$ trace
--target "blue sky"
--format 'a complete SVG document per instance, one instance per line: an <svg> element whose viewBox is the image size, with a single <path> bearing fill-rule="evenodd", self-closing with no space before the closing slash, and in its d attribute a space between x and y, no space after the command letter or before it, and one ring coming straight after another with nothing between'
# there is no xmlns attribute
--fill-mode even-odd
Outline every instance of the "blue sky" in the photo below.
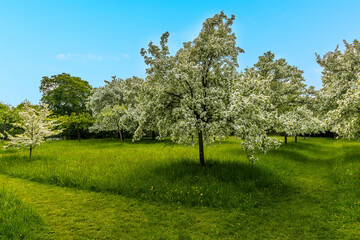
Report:
<svg viewBox="0 0 360 240"><path fill-rule="evenodd" d="M193 40L200 30L204 20L223 10L228 15L234 14L236 18L233 28L238 40L238 46L246 51L239 57L240 69L253 65L259 56L270 50L274 52L277 58L285 58L290 64L302 69L308 85L314 85L318 90L321 86L321 69L315 61L315 52L322 54L334 49L338 44L343 47L342 40L352 41L360 38L360 1L354 0L332 1L214 1L116 1L34 0L0 0L0 102L16 105L26 98L36 105L41 97L39 90L41 76L50 76L65 72L88 81L94 87L101 86L114 75L123 78L134 76L145 77L145 65L139 53L142 47L146 47L149 41L158 42L162 33L166 31L170 32L169 48L173 54L184 42Z"/></svg>

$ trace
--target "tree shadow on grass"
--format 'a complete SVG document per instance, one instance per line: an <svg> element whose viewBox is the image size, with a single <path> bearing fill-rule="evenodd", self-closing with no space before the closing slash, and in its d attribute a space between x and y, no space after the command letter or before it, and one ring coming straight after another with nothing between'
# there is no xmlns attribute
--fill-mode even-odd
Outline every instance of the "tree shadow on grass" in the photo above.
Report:
<svg viewBox="0 0 360 240"><path fill-rule="evenodd" d="M334 150L334 147L330 145L328 146L318 145L311 143L300 142L298 143L290 143L282 145L279 149L276 149L269 152L270 158L296 162L307 164L322 166L326 166L333 163L336 158L341 155L341 152Z"/></svg>
<svg viewBox="0 0 360 240"><path fill-rule="evenodd" d="M274 158L282 159L287 161L291 161L305 164L309 164L319 166L328 166L328 165L333 163L333 155L328 156L326 155L320 155L312 154L311 152L305 153L300 150L288 149L282 149L271 153Z"/></svg>
<svg viewBox="0 0 360 240"><path fill-rule="evenodd" d="M272 171L263 167L249 163L236 162L226 161L228 162L207 161L207 166L203 167L197 162L190 160L182 160L148 170L145 174L143 169L138 170L141 174L127 176L128 185L120 185L119 190L126 195L156 202L176 203L181 205L196 206L221 207L240 208L252 206L253 207L275 203L285 196L290 194L292 187L283 182L281 178Z"/></svg>
<svg viewBox="0 0 360 240"><path fill-rule="evenodd" d="M312 143L314 142L304 142L298 141L300 142L290 142L286 144L282 144L280 148L281 149L286 149L301 150L312 151L317 152L323 148L329 148L326 146L320 146L317 144Z"/></svg>
<svg viewBox="0 0 360 240"><path fill-rule="evenodd" d="M292 151L300 151L304 150L308 151L312 151L315 153L323 148L310 142L302 142L294 143L296 142L291 142L286 144L283 143L279 148L275 149L274 149L270 152L275 151L280 151L284 149L286 149ZM232 151L234 151L234 153L244 153L244 152L240 143L238 148L232 148Z"/></svg>
<svg viewBox="0 0 360 240"><path fill-rule="evenodd" d="M314 146L309 143L289 143L286 145L281 145L279 149L274 149L265 154L259 152L257 155L260 159L266 161L269 159L282 160L286 160L307 163L313 163L324 164L324 161L320 161L315 157L311 156L318 156L319 151L319 147ZM241 146L238 148L230 148L226 149L226 153L232 156L240 158L246 158L246 154Z"/></svg>

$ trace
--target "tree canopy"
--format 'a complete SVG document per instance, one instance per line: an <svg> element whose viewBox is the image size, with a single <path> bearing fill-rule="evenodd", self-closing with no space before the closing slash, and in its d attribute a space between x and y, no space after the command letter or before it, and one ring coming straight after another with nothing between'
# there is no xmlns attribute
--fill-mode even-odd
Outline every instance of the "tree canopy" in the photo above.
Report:
<svg viewBox="0 0 360 240"><path fill-rule="evenodd" d="M360 133L359 128L359 112L358 108L359 100L360 60L360 42L355 39L352 44L349 43L344 40L345 50L341 52L338 45L334 51L330 51L323 56L317 55L317 61L320 66L323 67L322 76L322 81L323 85L318 94L318 105L325 120L327 129L341 136L352 138L358 138Z"/></svg>
<svg viewBox="0 0 360 240"><path fill-rule="evenodd" d="M352 44L349 43L344 40L345 49L344 53L340 51L338 45L334 51L330 51L322 57L316 53L317 63L323 68L322 75L322 87L319 94L319 97L321 101L321 105L320 106L324 114L328 113L328 112L337 108L339 103L338 101L342 100L347 91L358 81L357 74L360 73L360 42L355 39Z"/></svg>
<svg viewBox="0 0 360 240"><path fill-rule="evenodd" d="M0 132L2 133L1 138L6 139L8 133L13 134L17 132L16 126L15 128L13 124L19 121L19 118L18 113L21 108L21 107L20 103L19 106L15 108L7 104L4 104L0 103Z"/></svg>
<svg viewBox="0 0 360 240"><path fill-rule="evenodd" d="M22 121L13 124L21 128L25 131L24 132L15 136L8 135L10 141L6 147L25 148L29 148L30 154L30 159L32 154L32 150L43 142L44 142L45 138L59 134L62 130L53 130L57 125L54 120L47 119L51 113L46 104L39 110L37 110L29 106L25 106L23 111L19 113Z"/></svg>
<svg viewBox="0 0 360 240"><path fill-rule="evenodd" d="M290 66L284 58L275 59L275 54L269 51L262 55L252 68L245 69L244 76L251 75L259 81L262 82L253 87L261 87L262 94L267 96L273 108L269 111L272 111L276 117L276 124L273 125L272 130L285 135L285 143L287 143L287 135L294 135L303 134L303 124L309 125L314 123L311 111L306 109L305 105L307 100L306 95L306 86L304 82L303 71L299 70L296 66ZM301 116L305 116L306 114L311 114L305 118L300 117ZM307 123L305 120L311 121ZM302 121L297 121L302 118Z"/></svg>
<svg viewBox="0 0 360 240"><path fill-rule="evenodd" d="M129 78L124 80L113 76L112 82L105 81L106 85L93 90L92 94L87 103L87 107L92 113L96 123L89 129L94 132L105 131L115 131L118 133L119 139L123 140L123 132L126 131L133 135L138 126L138 119L140 114L139 104L142 86L144 82L143 79L136 77Z"/></svg>
<svg viewBox="0 0 360 240"><path fill-rule="evenodd" d="M150 42L147 50L143 49L140 51L149 67L147 71L148 76L145 80L146 91L141 102L142 113L153 116L161 138L170 135L173 141L180 143L187 143L194 144L196 140L199 144L199 156L201 165L205 164L204 157L203 144L227 137L231 132L230 122L238 132L240 137L247 143L254 142L254 138L260 139L261 144L265 143L262 139L267 139L265 130L260 133L255 131L259 124L248 124L249 118L245 121L231 121L232 118L241 116L246 117L239 111L235 109L244 108L249 111L255 105L259 105L258 99L263 96L250 96L238 97L242 90L236 91L236 81L242 81L237 71L238 64L237 59L239 54L245 51L236 45L236 38L231 28L236 16L227 17L223 12L205 20L200 34L193 41L184 43L182 47L175 55L171 56L167 44L169 36L168 31L161 36L160 47ZM260 111L252 111L253 119L260 116ZM140 130L143 122L140 117ZM249 157L253 156L254 151L250 152ZM246 127L251 127L247 131L243 131ZM233 112L239 112L236 117ZM247 104L249 100L252 104Z"/></svg>
<svg viewBox="0 0 360 240"><path fill-rule="evenodd" d="M86 102L91 92L92 88L88 82L78 77L71 76L70 74L62 73L63 74L54 75L50 77L44 76L41 81L40 90L43 95L41 99L41 103L48 104L50 110L52 110L55 115L69 115L73 112L75 113L86 112Z"/></svg>

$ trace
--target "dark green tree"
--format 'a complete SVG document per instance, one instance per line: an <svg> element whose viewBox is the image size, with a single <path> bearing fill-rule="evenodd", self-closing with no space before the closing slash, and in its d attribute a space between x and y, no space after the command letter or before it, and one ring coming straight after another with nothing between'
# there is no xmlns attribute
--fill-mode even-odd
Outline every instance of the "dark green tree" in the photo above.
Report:
<svg viewBox="0 0 360 240"><path fill-rule="evenodd" d="M54 75L50 77L44 76L41 81L40 90L43 95L41 99L41 102L49 105L49 109L53 111L53 114L58 115L71 115L71 113L77 113L86 112L86 102L91 92L92 88L88 82L78 77L71 76L70 74L62 73L63 74Z"/></svg>
<svg viewBox="0 0 360 240"><path fill-rule="evenodd" d="M20 122L18 114L19 110L20 109L12 107L11 105L0 103L0 133L2 133L2 136L3 140L7 140L7 133L14 134L19 132L19 128L16 127L12 124L15 123Z"/></svg>
<svg viewBox="0 0 360 240"><path fill-rule="evenodd" d="M6 135L7 127L12 116L12 110L11 106L10 106L6 104L1 104L0 102L0 124L2 125L1 128L1 132L3 135L5 140Z"/></svg>
<svg viewBox="0 0 360 240"><path fill-rule="evenodd" d="M85 134L88 134L88 130L90 126L94 123L94 120L92 116L88 113L81 113L77 114L73 112L70 116L66 115L59 117L61 129L63 129L63 133L62 133L64 137L68 138L81 140L81 136Z"/></svg>

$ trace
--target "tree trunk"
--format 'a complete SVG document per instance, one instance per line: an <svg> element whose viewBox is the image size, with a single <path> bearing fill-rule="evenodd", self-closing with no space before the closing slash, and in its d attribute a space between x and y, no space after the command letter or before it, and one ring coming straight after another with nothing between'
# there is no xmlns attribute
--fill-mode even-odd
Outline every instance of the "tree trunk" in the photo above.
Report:
<svg viewBox="0 0 360 240"><path fill-rule="evenodd" d="M286 132L284 138L285 136L285 144L287 144L287 135Z"/></svg>
<svg viewBox="0 0 360 240"><path fill-rule="evenodd" d="M121 145L123 144L123 137L122 130L118 133L120 133L120 137Z"/></svg>
<svg viewBox="0 0 360 240"><path fill-rule="evenodd" d="M155 131L152 131L152 140L155 140L156 136Z"/></svg>
<svg viewBox="0 0 360 240"><path fill-rule="evenodd" d="M31 160L32 152L32 146L30 146L30 152L29 157Z"/></svg>
<svg viewBox="0 0 360 240"><path fill-rule="evenodd" d="M118 136L118 139L121 140L121 132L120 127L117 123L117 127L118 131L117 129Z"/></svg>
<svg viewBox="0 0 360 240"><path fill-rule="evenodd" d="M122 140L125 140L125 135L123 130L121 130L121 134Z"/></svg>
<svg viewBox="0 0 360 240"><path fill-rule="evenodd" d="M204 156L203 141L203 134L201 130L199 131L198 132L199 148L199 152L200 164L203 166L205 166Z"/></svg>
<svg viewBox="0 0 360 240"><path fill-rule="evenodd" d="M295 142L297 142L297 135L295 135Z"/></svg>

